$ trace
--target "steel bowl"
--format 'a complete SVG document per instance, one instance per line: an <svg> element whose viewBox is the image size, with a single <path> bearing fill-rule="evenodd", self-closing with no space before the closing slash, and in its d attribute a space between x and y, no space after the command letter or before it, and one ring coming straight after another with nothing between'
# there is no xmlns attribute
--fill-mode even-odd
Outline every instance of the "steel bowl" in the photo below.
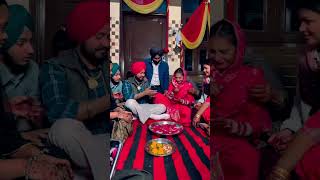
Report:
<svg viewBox="0 0 320 180"><path fill-rule="evenodd" d="M158 139L153 139L148 141L145 146L145 151L149 153L151 155L161 157L168 156L174 153L176 149L176 148L175 144L171 141L167 139L163 138L156 138ZM164 144L170 145L172 148L171 152L163 154L164 155L158 155L151 152L150 146L152 142L154 142Z"/></svg>

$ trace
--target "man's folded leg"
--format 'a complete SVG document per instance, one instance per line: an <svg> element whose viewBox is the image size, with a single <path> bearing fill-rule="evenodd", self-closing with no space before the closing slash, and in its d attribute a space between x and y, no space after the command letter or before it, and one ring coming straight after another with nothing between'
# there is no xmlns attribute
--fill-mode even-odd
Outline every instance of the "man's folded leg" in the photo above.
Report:
<svg viewBox="0 0 320 180"><path fill-rule="evenodd" d="M108 178L107 157L107 149L106 134L94 135L88 130L82 122L72 119L60 119L55 122L51 128L49 134L49 141L54 145L64 150L69 156L75 165L82 169L90 169L93 176L95 180L105 180Z"/></svg>

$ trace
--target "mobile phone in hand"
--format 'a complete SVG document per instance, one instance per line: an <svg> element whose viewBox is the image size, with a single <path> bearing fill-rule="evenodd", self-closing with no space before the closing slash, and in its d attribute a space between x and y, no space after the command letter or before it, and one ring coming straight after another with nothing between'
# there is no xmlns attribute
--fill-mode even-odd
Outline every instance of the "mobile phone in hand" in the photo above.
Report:
<svg viewBox="0 0 320 180"><path fill-rule="evenodd" d="M155 86L151 86L150 89L153 90L157 90L157 87Z"/></svg>

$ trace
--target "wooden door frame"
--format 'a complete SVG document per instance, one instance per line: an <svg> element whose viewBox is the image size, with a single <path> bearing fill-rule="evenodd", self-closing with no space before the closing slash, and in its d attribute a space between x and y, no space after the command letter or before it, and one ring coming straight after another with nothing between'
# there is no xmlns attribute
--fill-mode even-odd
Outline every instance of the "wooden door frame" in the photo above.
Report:
<svg viewBox="0 0 320 180"><path fill-rule="evenodd" d="M141 14L134 12L123 12L121 8L120 7L120 14L121 12L120 19L120 41L119 39L120 45L119 44L120 50L119 49L120 54L119 63L121 73L121 77L122 76L124 80L126 76L125 68L124 51L125 47L124 38L124 30L125 16L140 16L157 17L162 17L166 18L166 14L161 14L157 13L147 14L148 15ZM167 28L166 21L164 25L165 25ZM121 5L119 6L121 7Z"/></svg>
<svg viewBox="0 0 320 180"><path fill-rule="evenodd" d="M45 21L46 13L45 9L46 5L46 0L30 0L29 9L30 7L30 13L33 17L35 27L34 28L35 30L33 34L34 44L33 46L35 51L35 57L34 57L36 62L40 63L44 60L45 54Z"/></svg>

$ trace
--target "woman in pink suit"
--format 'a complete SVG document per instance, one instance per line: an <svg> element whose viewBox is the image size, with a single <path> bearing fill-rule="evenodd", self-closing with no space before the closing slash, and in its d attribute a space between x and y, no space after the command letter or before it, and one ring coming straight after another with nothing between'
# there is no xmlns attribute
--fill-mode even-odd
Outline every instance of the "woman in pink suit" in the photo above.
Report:
<svg viewBox="0 0 320 180"><path fill-rule="evenodd" d="M299 66L297 90L297 94L299 105L297 108L302 115L297 118L301 122L295 123L299 125L297 133L275 138L280 142L284 139L292 139L284 143L286 148L282 156L274 168L269 178L273 180L282 180L289 179L291 172L295 171L295 172L301 180L320 180L320 98L319 94L320 90L320 21L320 0L309 0L298 3L298 14L301 22L299 30L305 38L306 50L299 62ZM294 125L294 117L290 120Z"/></svg>
<svg viewBox="0 0 320 180"><path fill-rule="evenodd" d="M212 120L213 132L213 153L219 152L219 156L222 169L225 180L258 180L259 169L260 153L250 141L257 139L264 133L271 129L271 120L267 111L262 104L259 104L249 98L248 92L250 88L256 85L266 85L264 78L263 71L258 69L243 65L243 61L245 50L245 41L244 36L240 29L237 25L225 20L217 22L213 27L210 35L209 46L209 58L213 64L211 88L211 95L213 122Z"/></svg>
<svg viewBox="0 0 320 180"><path fill-rule="evenodd" d="M154 102L156 104L164 104L167 108L167 112L172 116L178 112L180 117L180 118L176 119L176 120L180 123L185 126L190 126L191 124L191 105L194 104L194 98L189 92L193 87L191 83L187 81L187 75L185 71L181 68L178 68L174 73L171 83L169 85L168 91L164 95L159 93L155 95ZM172 117L171 116L171 120L176 118Z"/></svg>

